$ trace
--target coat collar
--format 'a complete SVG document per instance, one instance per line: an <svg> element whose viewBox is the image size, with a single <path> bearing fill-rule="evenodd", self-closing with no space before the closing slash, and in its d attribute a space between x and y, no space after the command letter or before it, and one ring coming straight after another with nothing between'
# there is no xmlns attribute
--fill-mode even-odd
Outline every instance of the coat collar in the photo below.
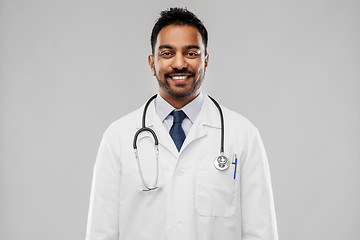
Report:
<svg viewBox="0 0 360 240"><path fill-rule="evenodd" d="M209 128L214 128L221 129L221 125L220 116L219 112L217 108L208 96L204 93L204 101L200 111L188 134L180 151L178 152L175 145L172 140L170 134L166 130L164 126L156 112L155 107L154 100L149 105L146 115L146 126L153 129L157 135L160 144L164 147L174 155L177 159L181 153L189 144L195 140L206 136ZM145 104L139 109L139 113L138 129L140 129L142 120L143 111Z"/></svg>
<svg viewBox="0 0 360 240"><path fill-rule="evenodd" d="M198 115L199 114L203 104L204 96L203 92L200 92L198 96L190 102L180 109L184 111L187 117L191 122L193 124L195 121ZM164 121L175 108L165 100L159 95L158 95L154 101L155 102L155 106L156 112L162 122L164 122Z"/></svg>

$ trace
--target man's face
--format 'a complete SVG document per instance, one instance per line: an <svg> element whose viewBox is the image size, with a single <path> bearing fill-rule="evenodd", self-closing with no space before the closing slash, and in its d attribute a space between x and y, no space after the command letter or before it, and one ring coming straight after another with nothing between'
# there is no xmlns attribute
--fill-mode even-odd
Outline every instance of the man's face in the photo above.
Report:
<svg viewBox="0 0 360 240"><path fill-rule="evenodd" d="M159 32L154 50L154 55L149 55L149 64L152 70L153 74L157 78L159 85L159 93L165 100L182 98L192 100L199 94L201 84L204 77L206 68L208 63L208 54L205 54L205 49L201 35L196 28L188 25L169 25L161 29Z"/></svg>

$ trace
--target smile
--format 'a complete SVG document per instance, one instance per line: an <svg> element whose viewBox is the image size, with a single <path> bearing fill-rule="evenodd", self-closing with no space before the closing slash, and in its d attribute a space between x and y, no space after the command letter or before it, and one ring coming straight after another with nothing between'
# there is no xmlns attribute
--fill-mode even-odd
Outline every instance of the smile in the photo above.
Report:
<svg viewBox="0 0 360 240"><path fill-rule="evenodd" d="M182 80L187 78L189 76L173 76L171 77L175 80Z"/></svg>

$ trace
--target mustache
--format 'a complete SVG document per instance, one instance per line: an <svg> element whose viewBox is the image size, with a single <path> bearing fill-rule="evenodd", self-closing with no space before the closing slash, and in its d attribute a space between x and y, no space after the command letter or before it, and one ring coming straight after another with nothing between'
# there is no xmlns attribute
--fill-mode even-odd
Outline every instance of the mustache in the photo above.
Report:
<svg viewBox="0 0 360 240"><path fill-rule="evenodd" d="M165 73L164 74L165 77L169 77L174 74L187 74L193 76L195 75L195 72L187 70L188 69L184 69L178 70L180 69L174 69L173 71Z"/></svg>

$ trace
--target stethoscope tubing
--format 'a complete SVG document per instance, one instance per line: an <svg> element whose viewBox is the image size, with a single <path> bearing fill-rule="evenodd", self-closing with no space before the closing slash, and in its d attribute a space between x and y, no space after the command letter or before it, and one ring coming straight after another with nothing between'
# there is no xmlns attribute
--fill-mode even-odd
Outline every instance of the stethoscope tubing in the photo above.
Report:
<svg viewBox="0 0 360 240"><path fill-rule="evenodd" d="M142 191L150 191L158 189L157 185L159 173L159 160L158 156L159 152L158 147L158 139L156 134L153 129L149 128L145 126L146 122L146 115L148 107L152 100L153 100L158 96L155 94L147 101L144 107L142 118L142 127L135 133L133 141L133 147L135 152L139 173L141 177L142 182L146 189L142 189ZM150 132L153 137L155 146L156 156L156 160L157 172L155 182L153 187L149 187L144 177L141 166L138 154L137 143L138 135L142 132L146 132ZM228 167L227 163L227 159L224 155L224 119L222 110L220 106L215 99L210 96L208 96L213 102L217 108L219 112L221 123L221 139L220 152L220 156L216 158L215 163L215 167L219 170L226 170Z"/></svg>
<svg viewBox="0 0 360 240"><path fill-rule="evenodd" d="M158 139L156 134L151 128L145 127L146 117L146 113L149 105L151 101L157 97L157 94L154 94L146 103L143 111L142 122L142 127L135 133L133 141L133 146L134 150L137 150L137 139L139 134L144 131L147 131L151 133L154 139L156 147L157 145L158 147Z"/></svg>
<svg viewBox="0 0 360 240"><path fill-rule="evenodd" d="M220 153L224 153L224 119L222 110L220 106L216 100L210 96L208 94L208 96L214 103L218 109L219 111L221 123L221 138Z"/></svg>

